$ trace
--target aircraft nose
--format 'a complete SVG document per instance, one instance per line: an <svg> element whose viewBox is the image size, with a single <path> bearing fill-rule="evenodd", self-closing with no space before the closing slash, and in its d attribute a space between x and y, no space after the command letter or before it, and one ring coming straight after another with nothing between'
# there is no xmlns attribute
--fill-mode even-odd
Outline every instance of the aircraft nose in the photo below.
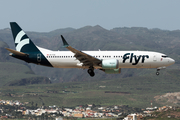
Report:
<svg viewBox="0 0 180 120"><path fill-rule="evenodd" d="M170 57L169 62L171 65L175 63L175 60L171 58Z"/></svg>

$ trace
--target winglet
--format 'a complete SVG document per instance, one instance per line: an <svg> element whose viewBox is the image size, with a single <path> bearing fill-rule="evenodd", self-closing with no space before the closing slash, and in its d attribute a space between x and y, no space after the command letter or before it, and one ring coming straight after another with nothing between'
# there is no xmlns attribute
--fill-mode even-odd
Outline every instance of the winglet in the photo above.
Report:
<svg viewBox="0 0 180 120"><path fill-rule="evenodd" d="M63 47L68 47L69 45L62 35L61 36L63 43Z"/></svg>

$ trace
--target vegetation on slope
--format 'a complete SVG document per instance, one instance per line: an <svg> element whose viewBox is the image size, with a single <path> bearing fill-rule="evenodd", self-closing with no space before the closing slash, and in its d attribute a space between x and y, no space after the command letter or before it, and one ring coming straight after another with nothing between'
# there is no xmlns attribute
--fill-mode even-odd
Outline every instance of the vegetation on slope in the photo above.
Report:
<svg viewBox="0 0 180 120"><path fill-rule="evenodd" d="M57 83L51 84L44 84L31 85L21 86L1 87L0 90L1 91L0 98L3 99L10 99L19 100L23 102L32 102L37 103L40 107L43 103L46 105L54 105L67 107L78 106L76 105L94 104L103 106L120 105L128 105L134 107L139 107L141 108L150 107L151 100L153 102L153 106L157 106L168 105L168 103L161 104L155 100L154 96L161 95L169 92L173 92L180 91L179 84L180 82L175 79L177 78L171 78L170 74L171 70L169 71L163 71L162 76L159 76L155 79L151 79L156 75L151 74L138 77L134 77L109 80L96 80L80 82Z"/></svg>
<svg viewBox="0 0 180 120"><path fill-rule="evenodd" d="M51 83L51 82L47 77L43 77L38 75L35 75L34 73L28 65L22 61L15 59L10 57L8 51L4 48L8 48L8 45L5 43L1 41L0 42L0 67L0 82L1 82L0 86L10 86L19 85L36 84L43 83L43 84L47 83Z"/></svg>

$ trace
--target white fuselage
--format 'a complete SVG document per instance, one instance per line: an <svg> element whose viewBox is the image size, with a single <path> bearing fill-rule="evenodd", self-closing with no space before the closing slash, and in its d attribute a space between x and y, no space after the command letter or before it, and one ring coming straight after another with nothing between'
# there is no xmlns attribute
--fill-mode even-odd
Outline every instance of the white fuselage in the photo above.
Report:
<svg viewBox="0 0 180 120"><path fill-rule="evenodd" d="M80 51L70 46L62 35L61 36L62 41L63 43L63 47L67 48L70 51L54 51L43 48L36 46L16 22L12 22L10 23L12 34L13 34L16 50L10 49L11 48L6 48L10 53L11 56L24 61L30 63L52 67L59 68L80 68L87 69L88 74L92 77L95 75L94 70L94 69L98 69L108 74L117 74L121 73L121 68L156 68L157 70L156 75L159 75L159 70L175 63L175 61L164 54L156 52L142 51L88 51Z"/></svg>
<svg viewBox="0 0 180 120"><path fill-rule="evenodd" d="M174 64L175 61L169 57L164 54L156 52L142 51L83 51L83 52L95 57L101 60L110 59L117 59L119 62L119 68L160 68L168 66ZM74 53L73 53L70 51L53 51L38 47L41 51L43 54L52 65L53 67L58 68L87 68L90 66L82 66L82 63L74 57ZM94 68L102 68L99 66L94 66Z"/></svg>

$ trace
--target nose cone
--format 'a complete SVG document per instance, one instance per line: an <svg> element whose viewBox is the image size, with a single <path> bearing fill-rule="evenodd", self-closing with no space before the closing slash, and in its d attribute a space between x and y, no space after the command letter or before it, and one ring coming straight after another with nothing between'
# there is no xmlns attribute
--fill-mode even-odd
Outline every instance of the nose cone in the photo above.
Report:
<svg viewBox="0 0 180 120"><path fill-rule="evenodd" d="M171 65L175 63L175 60L171 58L169 58L169 64Z"/></svg>

